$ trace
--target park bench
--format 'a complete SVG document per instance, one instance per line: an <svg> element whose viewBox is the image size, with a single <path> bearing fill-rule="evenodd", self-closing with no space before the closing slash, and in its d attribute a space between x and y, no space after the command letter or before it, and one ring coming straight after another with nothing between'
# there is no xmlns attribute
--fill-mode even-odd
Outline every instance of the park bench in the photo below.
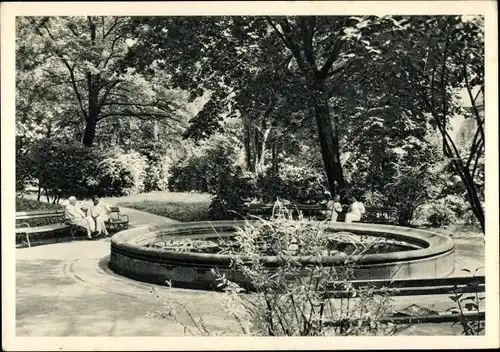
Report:
<svg viewBox="0 0 500 352"><path fill-rule="evenodd" d="M70 228L70 225L65 223L64 212L62 211L35 211L31 212L16 212L16 242L20 241L24 243L29 247L31 246L30 237L31 235L50 232L54 232L57 234L59 231ZM32 220L43 220L48 220L55 221L54 223L38 226L30 226L27 221ZM58 242L58 236L56 238Z"/></svg>
<svg viewBox="0 0 500 352"><path fill-rule="evenodd" d="M114 207L110 207L111 211L109 215L109 219L106 223L107 228L111 231L116 231L116 232L127 229L129 226L129 216L121 213L119 207L113 206Z"/></svg>
<svg viewBox="0 0 500 352"><path fill-rule="evenodd" d="M397 208L387 208L365 207L366 211L360 222L383 224L397 224ZM284 206L291 211L300 211L305 217L312 217L319 220L325 220L328 215L325 215L327 209L326 204L289 204ZM248 213L262 217L267 218L271 216L274 205L273 204L251 203L247 203L245 206ZM343 222L349 206L345 205L343 207L343 212L339 213L338 221Z"/></svg>
<svg viewBox="0 0 500 352"><path fill-rule="evenodd" d="M83 227L70 223L68 219L65 220L64 211L34 211L32 212L16 212L16 242L24 242L29 248L31 245L30 236L35 234L48 233L55 233L57 243L59 240L59 233L63 230L69 230L73 240L77 231L86 231ZM111 207L111 212L109 215L109 221L106 222L106 227L111 231L115 232L120 231L129 227L129 216L121 213L119 207ZM46 225L34 226L30 226L27 221L38 219L50 220L52 223Z"/></svg>
<svg viewBox="0 0 500 352"><path fill-rule="evenodd" d="M373 223L378 224L396 224L398 220L397 208L384 208L366 207L366 211L361 220L361 222Z"/></svg>
<svg viewBox="0 0 500 352"><path fill-rule="evenodd" d="M293 212L300 211L304 216L322 219L324 218L324 213L327 209L325 204L284 204L283 206L289 210ZM271 217L271 215L275 204L250 203L246 203L245 207L248 213L265 218Z"/></svg>

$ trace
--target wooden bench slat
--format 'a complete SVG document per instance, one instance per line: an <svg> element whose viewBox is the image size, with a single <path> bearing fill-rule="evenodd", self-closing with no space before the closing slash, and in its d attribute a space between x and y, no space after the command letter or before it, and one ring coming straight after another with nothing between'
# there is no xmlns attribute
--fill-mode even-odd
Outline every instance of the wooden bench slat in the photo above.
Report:
<svg viewBox="0 0 500 352"><path fill-rule="evenodd" d="M54 214L48 215L50 214L44 215L25 216L16 216L16 220L22 220L37 219L54 218L63 217L64 215L64 213L60 213L62 214Z"/></svg>
<svg viewBox="0 0 500 352"><path fill-rule="evenodd" d="M48 211L38 211L20 212L16 212L16 217L21 216L32 216L41 215L60 214L64 214L64 210L62 209L58 210Z"/></svg>
<svg viewBox="0 0 500 352"><path fill-rule="evenodd" d="M16 233L35 233L48 232L56 230L65 229L70 227L69 225L58 223L59 224L43 225L45 226L30 227L16 228Z"/></svg>

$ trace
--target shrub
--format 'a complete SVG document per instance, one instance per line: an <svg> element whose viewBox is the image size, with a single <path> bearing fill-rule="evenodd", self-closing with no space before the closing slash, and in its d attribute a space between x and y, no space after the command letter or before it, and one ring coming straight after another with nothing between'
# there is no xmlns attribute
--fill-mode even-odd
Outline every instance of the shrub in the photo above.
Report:
<svg viewBox="0 0 500 352"><path fill-rule="evenodd" d="M240 150L238 141L224 136L217 135L205 142L197 149L195 153L185 160L174 166L170 169L170 176L168 180L168 188L172 191L195 191L216 194L219 183L219 175L228 173L235 170L237 162L238 151Z"/></svg>
<svg viewBox="0 0 500 352"><path fill-rule="evenodd" d="M156 161L150 162L148 167L145 172L147 176L144 181L144 191L147 192L168 190L168 174L165 165L162 160Z"/></svg>
<svg viewBox="0 0 500 352"><path fill-rule="evenodd" d="M25 198L16 197L15 208L16 212L21 212L44 211L62 211L65 209L60 205L47 203ZM55 222L59 221L55 218L43 218L39 219L36 218L32 219L28 219L17 221L20 223L25 223L31 226L40 226L57 223Z"/></svg>
<svg viewBox="0 0 500 352"><path fill-rule="evenodd" d="M24 192L26 188L33 178L33 165L30 160L24 147L22 138L16 135L16 161L15 159L16 167L16 192Z"/></svg>
<svg viewBox="0 0 500 352"><path fill-rule="evenodd" d="M99 171L98 164L100 160L100 154L96 149L90 148L86 148L81 145L76 143L72 144L61 143L48 139L43 139L34 144L29 154L30 161L33 165L32 172L32 176L38 180L40 187L56 200L62 197L73 195L88 197L94 192L97 185L93 181L98 177L97 172Z"/></svg>
<svg viewBox="0 0 500 352"><path fill-rule="evenodd" d="M278 198L299 204L315 203L319 201L322 196L325 189L326 181L323 173L308 167L294 165L290 160L286 160L282 165L277 175L270 170L264 174L258 176L257 181L258 196L264 203L272 202Z"/></svg>
<svg viewBox="0 0 500 352"><path fill-rule="evenodd" d="M45 210L49 211L62 210L62 206L43 202L38 201L31 199L16 197L15 208L16 212L22 212L41 211L45 211Z"/></svg>
<svg viewBox="0 0 500 352"><path fill-rule="evenodd" d="M31 177L38 180L39 186L56 202L62 197L74 196L86 198L96 194L107 196L113 196L138 193L144 190L145 171L147 167L146 158L135 152L127 153L119 149L103 150L94 147L89 148L77 143L70 144L62 143L49 139L43 139L34 144L29 152L27 157L30 163Z"/></svg>
<svg viewBox="0 0 500 352"><path fill-rule="evenodd" d="M225 292L221 299L231 317L236 320L243 334L255 336L307 336L392 335L408 327L397 326L386 320L392 311L390 298L384 294L377 294L371 287L355 287L353 283L352 266L355 261L354 257L347 257L345 266L339 268L316 265L303 266L298 260L296 255L311 256L321 256L325 254L328 237L317 225L305 220L293 221L287 209L278 209L276 218L271 221L263 221L257 224L246 223L245 228L239 229L235 237L237 252L232 258L232 266L250 279L251 293L212 268L212 272L218 276L220 283ZM185 331L191 334L214 335L201 318L197 322L185 306L172 301L165 301L164 312L152 313L148 316L172 317L185 327ZM361 249L356 254L360 256L374 244L344 233L335 233L331 235L349 242ZM189 328L177 317L176 306L180 306L188 315L198 331ZM263 255L275 255L279 260L276 267L271 270L265 267L259 259ZM346 295L335 296L332 291L343 291Z"/></svg>
<svg viewBox="0 0 500 352"><path fill-rule="evenodd" d="M441 198L427 203L421 206L416 210L415 215L413 222L414 225L425 225L433 227L442 227L447 226L458 221L457 216L450 202L449 198Z"/></svg>
<svg viewBox="0 0 500 352"><path fill-rule="evenodd" d="M248 173L244 173L239 167L223 170L219 173L212 189L215 194L209 208L209 215L212 220L224 220L241 218L245 213L245 202L249 200L255 193L253 179Z"/></svg>
<svg viewBox="0 0 500 352"><path fill-rule="evenodd" d="M195 191L207 193L209 188L208 183L209 176L211 173L210 167L204 157L197 156L193 156L185 161L171 167L168 182L168 189L175 192Z"/></svg>
<svg viewBox="0 0 500 352"><path fill-rule="evenodd" d="M144 183L146 176L146 170L148 167L146 157L136 152L125 153L119 149L115 149L108 153L98 165L99 172L96 174L95 186L101 196L119 196L139 193L144 190Z"/></svg>

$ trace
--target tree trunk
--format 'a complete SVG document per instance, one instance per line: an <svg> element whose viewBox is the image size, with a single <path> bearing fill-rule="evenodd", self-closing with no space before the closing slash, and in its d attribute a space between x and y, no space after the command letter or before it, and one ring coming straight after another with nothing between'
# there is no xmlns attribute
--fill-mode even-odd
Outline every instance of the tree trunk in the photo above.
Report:
<svg viewBox="0 0 500 352"><path fill-rule="evenodd" d="M98 106L98 88L100 76L99 74L93 74L89 71L87 74L88 107L88 113L85 130L84 134L83 141L84 146L89 147L93 144L95 136L98 115L100 110ZM91 37L92 47L95 45L96 37L96 26L93 21L91 15L87 17L89 23L90 37Z"/></svg>
<svg viewBox="0 0 500 352"><path fill-rule="evenodd" d="M84 146L88 147L92 146L95 136L98 115L99 111L98 104L98 93L96 87L99 77L88 72L87 74L88 96L88 113L85 130L84 134L83 141Z"/></svg>
<svg viewBox="0 0 500 352"><path fill-rule="evenodd" d="M278 173L278 168L277 151L277 147L276 142L274 139L271 143L271 148L272 156L271 154L272 160L272 173L275 175L279 174Z"/></svg>
<svg viewBox="0 0 500 352"><path fill-rule="evenodd" d="M464 178L463 182L465 183L469 202L471 206L473 212L477 220L479 221L483 234L485 234L485 222L484 211L481 205L481 202L478 196L476 187L473 180L468 171L469 170L464 170Z"/></svg>
<svg viewBox="0 0 500 352"><path fill-rule="evenodd" d="M321 151L330 190L331 194L333 196L345 188L345 184L342 167L340 161L340 154L338 141L338 137L335 133L331 118L327 101L327 97L322 81L317 81L314 87L315 99L315 114Z"/></svg>
<svg viewBox="0 0 500 352"><path fill-rule="evenodd" d="M255 163L253 157L253 152L252 154L253 148L251 135L253 127L253 126L246 121L246 119L245 118L244 125L244 146L246 163L247 171L254 172L255 172Z"/></svg>
<svg viewBox="0 0 500 352"><path fill-rule="evenodd" d="M83 140L83 142L84 146L88 147L92 146L95 136L96 127L97 123L97 116L91 116L90 113L86 124Z"/></svg>

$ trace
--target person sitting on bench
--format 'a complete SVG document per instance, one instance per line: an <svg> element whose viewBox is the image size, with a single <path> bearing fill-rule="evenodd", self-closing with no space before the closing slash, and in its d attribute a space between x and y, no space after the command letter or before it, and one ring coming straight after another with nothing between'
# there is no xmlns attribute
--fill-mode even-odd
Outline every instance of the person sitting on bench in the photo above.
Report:
<svg viewBox="0 0 500 352"><path fill-rule="evenodd" d="M93 239L92 234L97 232L94 231L95 227L93 222L91 218L87 217L83 211L76 206L76 197L72 196L69 199L69 204L65 208L65 218L68 219L71 224L77 226L84 228L86 230L88 239L91 240Z"/></svg>
<svg viewBox="0 0 500 352"><path fill-rule="evenodd" d="M332 198L328 201L327 206L327 210L330 214L330 221L332 222L336 222L338 217L339 213L341 213L343 209L341 204L340 201L340 195L337 194L332 200Z"/></svg>
<svg viewBox="0 0 500 352"><path fill-rule="evenodd" d="M352 202L349 208L349 212L346 214L345 221L347 223L357 222L361 220L362 215L366 212L365 208L362 202L359 202L353 195L352 200Z"/></svg>
<svg viewBox="0 0 500 352"><path fill-rule="evenodd" d="M100 203L100 198L95 194L92 199L94 205L89 209L90 215L94 222L96 231L98 235L102 234L106 237L108 236L108 232L105 224L109 219L109 215L108 215L111 211L110 207L104 203Z"/></svg>

